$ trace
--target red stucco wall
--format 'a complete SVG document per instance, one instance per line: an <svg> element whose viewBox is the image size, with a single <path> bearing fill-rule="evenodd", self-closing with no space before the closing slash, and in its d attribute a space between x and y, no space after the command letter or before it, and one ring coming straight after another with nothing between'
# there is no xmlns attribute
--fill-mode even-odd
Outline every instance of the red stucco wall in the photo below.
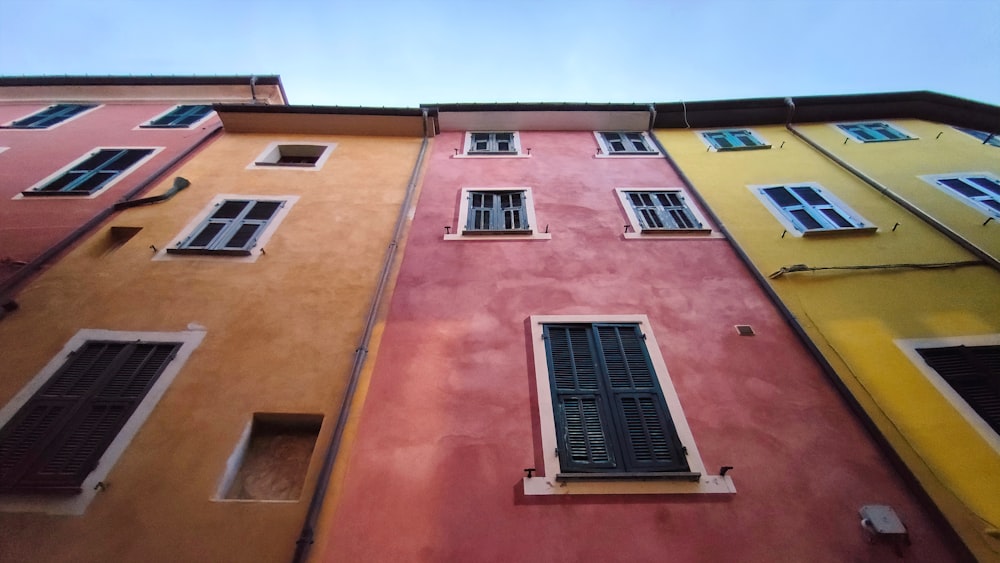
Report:
<svg viewBox="0 0 1000 563"><path fill-rule="evenodd" d="M596 141L590 132L521 132L522 147L533 147L530 159L454 159L453 148L462 146L462 133L444 133L435 140L385 330L339 498L318 558L331 561L794 561L828 562L897 560L888 545L869 545L856 515L861 504L892 504L909 528L912 543L905 561L945 562L957 558L948 538L919 507L723 239L624 240L625 217L613 187L681 186L663 159L594 159ZM525 497L521 489L522 468L541 467L538 423L527 316L549 314L639 314L647 314L707 469L714 474L721 465L734 465L735 495ZM461 187L527 186L533 189L539 226L550 225L549 241L443 241L445 224L455 229ZM738 337L734 324L752 324L757 336Z"/></svg>
<svg viewBox="0 0 1000 563"><path fill-rule="evenodd" d="M218 126L218 119L214 116L190 129L136 129L142 124L174 107L172 103L116 104L103 105L48 129L34 130L0 129L0 147L8 147L0 155L0 284L17 269L17 265L8 262L30 262L144 181L155 171L193 145ZM97 147L163 147L161 151L135 168L112 186L93 198L73 196L12 199L19 194L55 172L87 155ZM45 108L50 104L0 104L0 124L23 118Z"/></svg>

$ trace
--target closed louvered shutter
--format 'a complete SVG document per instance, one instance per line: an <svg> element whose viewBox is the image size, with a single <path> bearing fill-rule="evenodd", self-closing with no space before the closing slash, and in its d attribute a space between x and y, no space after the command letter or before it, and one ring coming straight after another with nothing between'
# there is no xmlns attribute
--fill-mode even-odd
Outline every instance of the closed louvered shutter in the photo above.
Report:
<svg viewBox="0 0 1000 563"><path fill-rule="evenodd" d="M0 431L0 491L51 492L78 492L80 486L180 347L177 343L109 342L90 341L74 353L64 366L28 401Z"/></svg>
<svg viewBox="0 0 1000 563"><path fill-rule="evenodd" d="M918 349L916 350L930 367L934 369L992 429L1000 434L1000 346L957 346L949 347Z"/></svg>
<svg viewBox="0 0 1000 563"><path fill-rule="evenodd" d="M555 415L560 463L563 472L683 472L689 469L637 325L597 325L545 325L545 334Z"/></svg>

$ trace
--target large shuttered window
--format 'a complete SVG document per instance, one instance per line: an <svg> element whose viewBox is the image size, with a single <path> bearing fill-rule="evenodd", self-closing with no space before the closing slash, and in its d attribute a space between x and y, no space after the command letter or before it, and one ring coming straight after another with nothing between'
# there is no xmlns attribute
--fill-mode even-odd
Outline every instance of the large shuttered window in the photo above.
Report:
<svg viewBox="0 0 1000 563"><path fill-rule="evenodd" d="M468 200L468 213L464 233L469 234L520 234L531 233L531 226L528 221L527 199L525 191L513 190L506 191L469 191L465 193Z"/></svg>
<svg viewBox="0 0 1000 563"><path fill-rule="evenodd" d="M91 154L53 180L41 186L22 192L23 196L85 196L95 193L155 151L151 149L135 149L114 148L110 149L101 149Z"/></svg>
<svg viewBox="0 0 1000 563"><path fill-rule="evenodd" d="M702 135L713 147L720 151L744 149L767 148L771 145L763 144L750 130L740 129L738 130L720 130L703 132Z"/></svg>
<svg viewBox="0 0 1000 563"><path fill-rule="evenodd" d="M25 404L0 431L0 492L33 492L78 493L81 485L179 349L179 343L87 341Z"/></svg>
<svg viewBox="0 0 1000 563"><path fill-rule="evenodd" d="M894 141L911 139L912 137L902 132L885 122L862 122L860 123L838 124L839 128L857 140L863 142L871 142Z"/></svg>
<svg viewBox="0 0 1000 563"><path fill-rule="evenodd" d="M1000 344L990 346L957 346L933 348L917 348L916 351L933 370L996 432L1000 435Z"/></svg>
<svg viewBox="0 0 1000 563"><path fill-rule="evenodd" d="M166 249L168 253L181 254L209 254L247 256L285 202L277 200L224 200L215 205L214 209L204 221L174 247Z"/></svg>
<svg viewBox="0 0 1000 563"><path fill-rule="evenodd" d="M1000 179L992 174L981 173L977 174L957 174L953 176L936 176L934 180L937 185L944 188L951 194L957 196L966 203L994 217L1000 217Z"/></svg>
<svg viewBox="0 0 1000 563"><path fill-rule="evenodd" d="M598 134L607 153L615 155L636 154L657 154L650 142L642 132L599 132Z"/></svg>
<svg viewBox="0 0 1000 563"><path fill-rule="evenodd" d="M791 222L795 229L802 233L870 228L871 226L843 205L831 198L819 186L807 185L772 186L759 189L761 194L777 209L784 218Z"/></svg>
<svg viewBox="0 0 1000 563"><path fill-rule="evenodd" d="M142 126L145 128L186 128L199 121L212 111L210 105L178 105L167 113Z"/></svg>
<svg viewBox="0 0 1000 563"><path fill-rule="evenodd" d="M543 328L555 421L560 469L565 474L582 473L634 474L643 473L684 473L689 471L685 450L680 442L645 345L645 338L637 324L546 324Z"/></svg>
<svg viewBox="0 0 1000 563"><path fill-rule="evenodd" d="M669 191L631 191L625 192L625 196L632 207L639 222L642 230L662 231L685 230L698 230L703 229L703 225L695 216L687 205L685 199L680 191L676 190Z"/></svg>
<svg viewBox="0 0 1000 563"><path fill-rule="evenodd" d="M29 116L12 122L9 126L10 128L25 129L45 129L62 122L83 112L96 106L92 104L56 104Z"/></svg>

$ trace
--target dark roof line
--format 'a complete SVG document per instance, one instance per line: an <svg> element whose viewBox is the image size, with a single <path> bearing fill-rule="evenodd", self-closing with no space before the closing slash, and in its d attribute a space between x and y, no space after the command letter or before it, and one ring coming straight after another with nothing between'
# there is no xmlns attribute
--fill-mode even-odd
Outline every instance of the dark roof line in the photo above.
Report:
<svg viewBox="0 0 1000 563"><path fill-rule="evenodd" d="M423 116L423 110L419 108L354 107L342 106L285 105L284 106L272 105L238 104L214 104L213 109L218 113L304 114L369 115L419 117Z"/></svg>
<svg viewBox="0 0 1000 563"><path fill-rule="evenodd" d="M547 102L525 103L514 102L512 103L455 103L433 104L421 104L421 108L435 109L441 112L473 112L496 111L648 111L650 103L583 103L561 102Z"/></svg>
<svg viewBox="0 0 1000 563"><path fill-rule="evenodd" d="M254 75L192 76L114 76L110 75L98 76L88 76L68 75L60 76L52 75L50 76L0 76L0 87L29 86L65 86L152 85L249 85ZM276 85L281 86L280 75L256 75L256 84L261 85Z"/></svg>

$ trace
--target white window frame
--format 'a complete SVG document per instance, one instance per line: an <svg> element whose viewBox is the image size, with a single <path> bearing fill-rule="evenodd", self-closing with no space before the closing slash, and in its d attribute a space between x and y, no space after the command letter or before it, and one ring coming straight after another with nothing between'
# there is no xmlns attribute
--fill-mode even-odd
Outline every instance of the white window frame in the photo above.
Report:
<svg viewBox="0 0 1000 563"><path fill-rule="evenodd" d="M657 146L646 131L620 131L605 130L601 131L593 131L594 136L598 146L598 150L594 157L597 158L661 158L662 156ZM646 146L650 148L651 152L647 153L625 152L611 152L610 146L602 133L619 133L623 134L636 133L641 135Z"/></svg>
<svg viewBox="0 0 1000 563"><path fill-rule="evenodd" d="M531 187L463 187L460 192L458 204L458 222L453 232L444 234L444 240L487 241L506 240L551 240L551 234L544 232L544 228L538 224L535 213L532 191ZM487 234L464 234L465 226L468 221L470 192L523 192L524 196L527 219L530 230L522 234L518 233L500 234L493 235Z"/></svg>
<svg viewBox="0 0 1000 563"><path fill-rule="evenodd" d="M0 494L0 512L37 512L61 515L79 515L84 513L90 503L98 495L97 484L105 479L194 351L201 343L206 333L204 329L167 332L116 331L97 329L80 329L63 347L10 401L0 409L0 427L8 423L13 417L48 381L65 363L70 353L80 348L89 340L180 342L181 346L101 457L97 465L83 481L80 493L69 496L46 494Z"/></svg>
<svg viewBox="0 0 1000 563"><path fill-rule="evenodd" d="M135 130L162 129L178 129L180 130L191 129L201 125L210 119L216 113L211 108L213 102L186 102L181 104L177 104L155 116L133 129ZM156 120L167 115L180 106L198 106L205 105L209 106L209 111L203 117L187 126L156 126L150 125Z"/></svg>
<svg viewBox="0 0 1000 563"><path fill-rule="evenodd" d="M151 150L152 152L139 160L128 169L118 175L99 189L88 195L47 195L43 197L25 196L20 192L11 199L39 200L44 201L52 199L70 199L79 200L96 198L124 179L138 170L165 149L165 147L141 146L99 146L91 149L86 153L23 191L34 191L42 187L71 170L97 153L102 150Z"/></svg>
<svg viewBox="0 0 1000 563"><path fill-rule="evenodd" d="M746 186L757 199L763 203L785 229L789 233L796 237L836 234L859 233L875 233L878 227L863 217L817 182L788 182L783 184L751 185ZM801 230L790 218L786 217L784 210L762 191L767 188L788 187L813 187L833 207L850 220L861 225L852 227Z"/></svg>
<svg viewBox="0 0 1000 563"><path fill-rule="evenodd" d="M919 137L889 120L879 119L874 119L870 120L863 120L833 123L828 124L842 135L857 143L863 144L893 142L919 139ZM906 136L906 138L898 139L889 139L867 140L861 139L857 137L852 133L840 127L845 126L867 124L871 123L881 123L886 125L898 132Z"/></svg>
<svg viewBox="0 0 1000 563"><path fill-rule="evenodd" d="M106 104L96 104L92 107L84 110L79 113L50 126L43 128L19 128L11 126L15 122L30 117L54 106L66 104L72 104L85 105L92 102L83 102L61 101L48 104L45 108L40 109L11 120L0 126L5 131L50 131L85 115L104 106Z"/></svg>
<svg viewBox="0 0 1000 563"><path fill-rule="evenodd" d="M519 132L507 130L476 130L465 132L463 149L461 154L456 154L451 158L530 158L530 154L525 154L522 149ZM472 138L475 133L487 133L491 134L502 133L512 133L512 141L515 151L511 153L470 153L472 146Z"/></svg>
<svg viewBox="0 0 1000 563"><path fill-rule="evenodd" d="M897 339L893 342L912 363L956 410L995 451L1000 455L1000 437L986 421L931 367L924 360L916 350L926 348L932 348L951 347L963 345L968 346L995 346L1000 345L1000 334L978 335L917 339Z"/></svg>
<svg viewBox="0 0 1000 563"><path fill-rule="evenodd" d="M703 129L694 131L700 141L708 148L716 152L734 152L750 150L770 149L772 146L759 132L754 129L745 127L733 127L729 128L721 128ZM746 131L756 140L762 144L758 145L721 148L715 145L714 142L707 137L708 134L726 131Z"/></svg>
<svg viewBox="0 0 1000 563"><path fill-rule="evenodd" d="M302 140L280 140L269 143L261 153L251 163L246 166L246 170L265 170L318 172L322 169L338 144L324 141ZM281 149L285 146L312 146L325 148L313 166L287 165L276 164L281 156Z"/></svg>
<svg viewBox="0 0 1000 563"><path fill-rule="evenodd" d="M153 257L153 261L190 260L221 261L243 263L255 263L263 253L265 246L300 197L293 195L273 195L219 194L212 199L195 218L190 221L170 242L156 252ZM214 255L209 251L203 254L175 254L167 252L167 248L176 248L180 245L215 211L216 207L227 200L275 201L284 203L275 213L259 236L255 245L250 250L250 254L246 256Z"/></svg>
<svg viewBox="0 0 1000 563"><path fill-rule="evenodd" d="M615 192L631 228L624 233L624 239L654 239L658 237L681 238L703 238L715 234L721 238L721 234L715 233L699 207L695 203L686 189L682 187L616 187ZM628 192L677 192L685 201L685 206L703 227L695 229L646 229L637 215L631 202L628 197Z"/></svg>
<svg viewBox="0 0 1000 563"><path fill-rule="evenodd" d="M992 138L989 132L968 128L963 128L956 126L952 126L952 128L962 133L968 137L976 140L980 145L996 147L1000 147L1000 134L993 134ZM983 140L978 137L973 133L981 133L986 136Z"/></svg>
<svg viewBox="0 0 1000 563"><path fill-rule="evenodd" d="M956 179L964 181L970 177L987 177L997 182L1000 182L1000 175L988 172L956 172L952 173L924 175L917 176L922 180L953 198L989 217L1000 218L1000 211L989 207L981 203L976 199L969 198L942 184L940 180ZM1000 202L1000 195L996 195L991 198Z"/></svg>
<svg viewBox="0 0 1000 563"><path fill-rule="evenodd" d="M542 445L543 467L537 468L539 475L523 478L524 492L528 495L602 494L731 494L737 491L729 475L708 475L702 460L654 335L648 317L642 314L626 315L534 315L529 317L535 380ZM659 480L655 481L643 481L630 479L590 481L557 481L556 476L561 472L557 448L556 424L552 403L551 386L545 345L543 339L543 324L572 324L617 323L638 324L645 335L645 343L668 409L679 439L687 451L687 461L691 471L702 474L698 481Z"/></svg>

